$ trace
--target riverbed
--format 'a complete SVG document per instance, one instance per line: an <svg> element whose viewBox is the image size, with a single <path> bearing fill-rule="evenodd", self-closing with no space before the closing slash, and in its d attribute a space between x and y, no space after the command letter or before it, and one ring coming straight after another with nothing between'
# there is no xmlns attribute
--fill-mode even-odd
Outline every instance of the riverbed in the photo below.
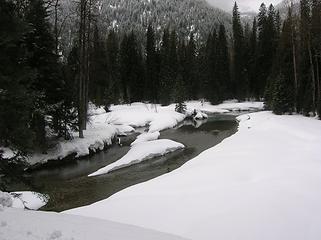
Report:
<svg viewBox="0 0 321 240"><path fill-rule="evenodd" d="M236 132L238 125L234 115L222 114L210 115L207 120L199 121L187 120L175 128L166 130L161 132L160 139L169 139L185 144L185 149L174 152L161 157L154 158L132 166L117 170L107 174L95 177L88 177L88 174L117 160L126 154L130 148L130 144L143 129L137 129L136 133L120 138L120 144L114 144L105 151L80 159L57 164L44 166L40 169L28 173L24 176L29 180L27 185L22 185L16 184L9 190L28 190L41 192L50 195L50 202L41 210L56 211L61 211L86 205L102 200L123 189L173 171L203 151L218 144L223 140Z"/></svg>

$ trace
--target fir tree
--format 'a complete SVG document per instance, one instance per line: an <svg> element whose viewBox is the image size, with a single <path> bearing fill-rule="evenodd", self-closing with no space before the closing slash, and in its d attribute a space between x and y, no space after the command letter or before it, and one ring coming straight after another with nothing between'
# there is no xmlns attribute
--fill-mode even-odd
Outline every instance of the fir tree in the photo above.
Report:
<svg viewBox="0 0 321 240"><path fill-rule="evenodd" d="M282 114L287 113L291 113L293 110L293 106L292 102L291 93L288 88L286 81L283 74L281 73L276 77L273 89L272 108L274 113L279 115Z"/></svg>
<svg viewBox="0 0 321 240"><path fill-rule="evenodd" d="M233 25L233 91L234 95L238 98L244 98L245 96L245 86L244 81L245 83L244 68L244 35L243 28L241 22L239 10L236 1L233 8L233 17L232 21Z"/></svg>
<svg viewBox="0 0 321 240"><path fill-rule="evenodd" d="M120 78L120 69L119 62L120 64L119 55L119 49L118 38L114 30L110 30L108 34L106 46L107 60L107 64L108 82L110 87L108 92L106 93L105 91L104 96L109 96L113 103L119 103L121 99L124 99L124 95L122 91L122 88ZM104 105L109 105L107 101Z"/></svg>
<svg viewBox="0 0 321 240"><path fill-rule="evenodd" d="M149 25L147 30L146 39L147 37L146 50L146 77L145 92L146 94L145 99L150 100L154 103L156 103L158 99L158 77L157 64L156 45L155 32L151 25Z"/></svg>

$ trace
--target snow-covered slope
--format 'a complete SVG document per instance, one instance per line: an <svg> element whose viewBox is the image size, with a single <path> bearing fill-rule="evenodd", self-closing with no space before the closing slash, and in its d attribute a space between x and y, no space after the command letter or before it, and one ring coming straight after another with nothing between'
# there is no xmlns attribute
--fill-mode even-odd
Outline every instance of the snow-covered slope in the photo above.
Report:
<svg viewBox="0 0 321 240"><path fill-rule="evenodd" d="M3 240L59 240L183 240L183 238L134 226L117 223L105 220L54 213L45 212L25 211L20 209L6 208L0 212L0 239Z"/></svg>
<svg viewBox="0 0 321 240"><path fill-rule="evenodd" d="M268 111L240 116L240 131L220 144L204 152L175 171L144 183L133 186L118 193L107 199L88 206L67 211L71 214L96 217L126 223L175 234L196 240L213 239L236 240L283 240L287 239L296 240L321 240L321 159L320 155L321 137L321 126L320 121L295 115L291 116L277 116Z"/></svg>
<svg viewBox="0 0 321 240"><path fill-rule="evenodd" d="M231 29L231 15L220 9L212 7L204 0L114 0L95 0L97 11L95 13L98 25L105 34L110 29L114 29L118 32L129 32L134 30L140 42L144 43L147 26L150 22L157 31L157 38L159 39L163 32L164 28L168 26L175 27L178 34L183 37L187 37L192 32L199 36L206 38L209 32L211 32L214 28L218 29L220 23L224 24L227 29ZM77 11L77 4L69 0L60 0L59 17L59 27L63 22L61 41L63 50L68 51L72 45L70 42L70 34L73 36L77 35L78 28L76 26L78 20ZM54 22L54 14L51 14L51 21Z"/></svg>

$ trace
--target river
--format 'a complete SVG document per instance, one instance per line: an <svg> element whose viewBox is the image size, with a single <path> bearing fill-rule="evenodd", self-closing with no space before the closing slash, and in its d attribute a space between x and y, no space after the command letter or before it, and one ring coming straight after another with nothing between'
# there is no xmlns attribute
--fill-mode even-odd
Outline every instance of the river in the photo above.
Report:
<svg viewBox="0 0 321 240"><path fill-rule="evenodd" d="M187 120L179 126L173 129L169 129L161 132L160 138L165 139L170 139L184 144L186 148L166 155L145 161L141 163L117 170L107 174L94 177L87 177L87 175L117 160L126 154L130 147L129 146L139 133L138 132L126 137L121 138L122 146L114 145L99 153L80 159L57 164L44 166L41 168L25 174L25 178L29 181L27 185L17 184L13 185L10 190L27 190L36 191L50 195L50 202L41 210L54 211L61 211L86 205L102 200L123 189L135 184L143 182L174 170L178 168L205 150L216 145L226 138L235 133L238 125L234 115L222 114L216 115L211 115L208 120L195 122L190 120ZM139 129L140 132L145 129Z"/></svg>

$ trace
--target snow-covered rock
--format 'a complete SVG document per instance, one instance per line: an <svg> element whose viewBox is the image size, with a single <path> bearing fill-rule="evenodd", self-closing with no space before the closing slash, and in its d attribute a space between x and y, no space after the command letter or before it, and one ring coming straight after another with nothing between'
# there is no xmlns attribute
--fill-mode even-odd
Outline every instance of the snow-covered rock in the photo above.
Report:
<svg viewBox="0 0 321 240"><path fill-rule="evenodd" d="M282 240L286 239L297 240L316 240L321 239L321 161L320 153L321 139L321 121L296 115L288 116L277 116L269 112L260 112L246 115L239 117L240 122L239 131L234 135L188 162L180 168L152 180L133 186L115 194L109 198L91 205L67 211L71 214L96 217L144 227L179 235L191 239L258 240Z"/></svg>
<svg viewBox="0 0 321 240"><path fill-rule="evenodd" d="M44 206L48 203L49 197L46 195L44 195L39 193L27 191L22 191L24 192L13 192L9 194L12 196L13 202L12 207L17 208L22 208L22 209L26 208L32 210L37 210Z"/></svg>
<svg viewBox="0 0 321 240"><path fill-rule="evenodd" d="M138 143L132 146L128 153L125 156L113 163L104 167L89 175L90 177L108 173L108 172L128 166L134 164L141 162L145 160L164 155L171 152L184 148L183 144L171 140L165 139L156 140L152 141Z"/></svg>
<svg viewBox="0 0 321 240"><path fill-rule="evenodd" d="M195 120L203 120L208 118L208 115L200 111L199 110L193 118Z"/></svg>
<svg viewBox="0 0 321 240"><path fill-rule="evenodd" d="M134 146L136 144L149 141L156 140L159 138L160 134L160 132L156 131L154 132L145 132L137 136L136 140L130 144L132 145L130 146Z"/></svg>
<svg viewBox="0 0 321 240"><path fill-rule="evenodd" d="M16 151L11 149L11 148L4 147L0 147L0 153L3 159L11 159L15 157L16 155Z"/></svg>
<svg viewBox="0 0 321 240"><path fill-rule="evenodd" d="M37 210L46 205L48 201L49 197L45 195L39 193L26 191L20 192L14 192L8 193L0 191L0 207L10 207L24 209Z"/></svg>
<svg viewBox="0 0 321 240"><path fill-rule="evenodd" d="M37 240L41 239L52 240L92 240L104 240L102 239L119 240L183 240L184 238L139 227L99 219L75 216L60 213L33 211L27 211L19 209L7 208L0 212L0 240Z"/></svg>

